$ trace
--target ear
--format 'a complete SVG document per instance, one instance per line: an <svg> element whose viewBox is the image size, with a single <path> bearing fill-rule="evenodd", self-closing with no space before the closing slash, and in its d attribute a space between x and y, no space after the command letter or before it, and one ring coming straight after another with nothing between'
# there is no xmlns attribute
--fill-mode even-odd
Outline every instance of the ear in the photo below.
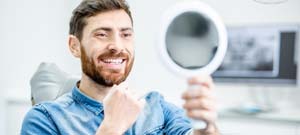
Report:
<svg viewBox="0 0 300 135"><path fill-rule="evenodd" d="M80 58L81 56L80 43L79 39L75 36L73 35L69 35L68 42L69 48L73 56L77 57L75 58Z"/></svg>

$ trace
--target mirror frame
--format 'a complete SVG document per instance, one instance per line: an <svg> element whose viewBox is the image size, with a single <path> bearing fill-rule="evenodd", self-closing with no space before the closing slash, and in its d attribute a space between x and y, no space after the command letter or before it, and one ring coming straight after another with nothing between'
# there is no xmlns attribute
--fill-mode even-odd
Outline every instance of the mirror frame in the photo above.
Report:
<svg viewBox="0 0 300 135"><path fill-rule="evenodd" d="M220 17L218 15L214 10L204 3L197 1L183 1L185 2L180 2L176 4L167 10L163 16L162 20L162 24L160 28L158 43L158 48L159 56L161 56L164 64L175 73L180 75L181 76L185 77L189 77L197 75L209 75L213 73L221 64L225 56L225 55L227 48L227 34L225 26L222 21ZM206 65L201 68L197 69L186 69L180 66L174 62L167 51L166 38L167 31L170 25L175 18L180 15L187 12L194 12L199 14L205 17L206 18L215 25L216 29L218 33L219 40L218 45L219 43L216 53L210 62Z"/></svg>

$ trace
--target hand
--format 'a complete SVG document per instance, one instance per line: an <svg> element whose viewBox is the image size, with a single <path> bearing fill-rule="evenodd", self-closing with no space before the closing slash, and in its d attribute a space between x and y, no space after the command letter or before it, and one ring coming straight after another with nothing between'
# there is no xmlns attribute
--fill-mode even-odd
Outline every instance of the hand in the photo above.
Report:
<svg viewBox="0 0 300 135"><path fill-rule="evenodd" d="M193 119L206 121L205 122L207 123L207 127L205 129L201 130L195 130L194 133L196 135L218 135L218 133L217 129L215 125L215 122L217 118L216 106L215 95L213 90L214 86L212 78L209 76L203 76L199 77L193 77L188 79L188 84L191 85L198 85L200 86L196 89L190 90L186 90L182 95L182 97L185 101L183 108L185 108L188 116Z"/></svg>
<svg viewBox="0 0 300 135"><path fill-rule="evenodd" d="M128 91L128 87L120 86L114 86L110 91L103 101L104 109L104 119L96 134L98 135L101 134L107 134L120 135L122 134L131 127L138 117L139 113L141 112L143 108L145 103L145 99L138 100L138 98L133 95Z"/></svg>

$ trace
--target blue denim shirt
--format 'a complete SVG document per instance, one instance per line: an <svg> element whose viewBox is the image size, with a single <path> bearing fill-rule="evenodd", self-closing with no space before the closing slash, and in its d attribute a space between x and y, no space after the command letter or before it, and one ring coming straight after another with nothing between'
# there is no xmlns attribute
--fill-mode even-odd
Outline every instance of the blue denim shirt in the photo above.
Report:
<svg viewBox="0 0 300 135"><path fill-rule="evenodd" d="M96 132L104 117L103 104L89 97L83 93L75 86L72 91L62 96L55 101L45 102L34 106L27 114L23 122L21 131L21 135L31 135L35 134L40 135L49 135L47 134L56 135L94 135ZM183 135L191 133L191 126L189 120L184 114L183 110L170 103L166 102L158 92L149 92L146 97L146 104L143 111L142 111L137 120L132 126L132 127L125 132L124 135Z"/></svg>

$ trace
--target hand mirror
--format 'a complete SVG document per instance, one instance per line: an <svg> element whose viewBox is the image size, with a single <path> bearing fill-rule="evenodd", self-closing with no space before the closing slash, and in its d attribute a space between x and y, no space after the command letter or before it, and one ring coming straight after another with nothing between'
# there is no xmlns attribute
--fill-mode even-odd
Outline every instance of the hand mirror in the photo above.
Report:
<svg viewBox="0 0 300 135"><path fill-rule="evenodd" d="M164 13L162 25L160 31L158 47L161 58L163 62L169 70L178 75L187 78L192 76L203 75L209 75L213 73L220 65L225 55L227 47L227 38L226 29L220 18L214 10L207 5L198 1L183 1L185 2L180 2L173 6ZM193 120L193 128L198 129L204 129L206 126L206 122L199 120Z"/></svg>

